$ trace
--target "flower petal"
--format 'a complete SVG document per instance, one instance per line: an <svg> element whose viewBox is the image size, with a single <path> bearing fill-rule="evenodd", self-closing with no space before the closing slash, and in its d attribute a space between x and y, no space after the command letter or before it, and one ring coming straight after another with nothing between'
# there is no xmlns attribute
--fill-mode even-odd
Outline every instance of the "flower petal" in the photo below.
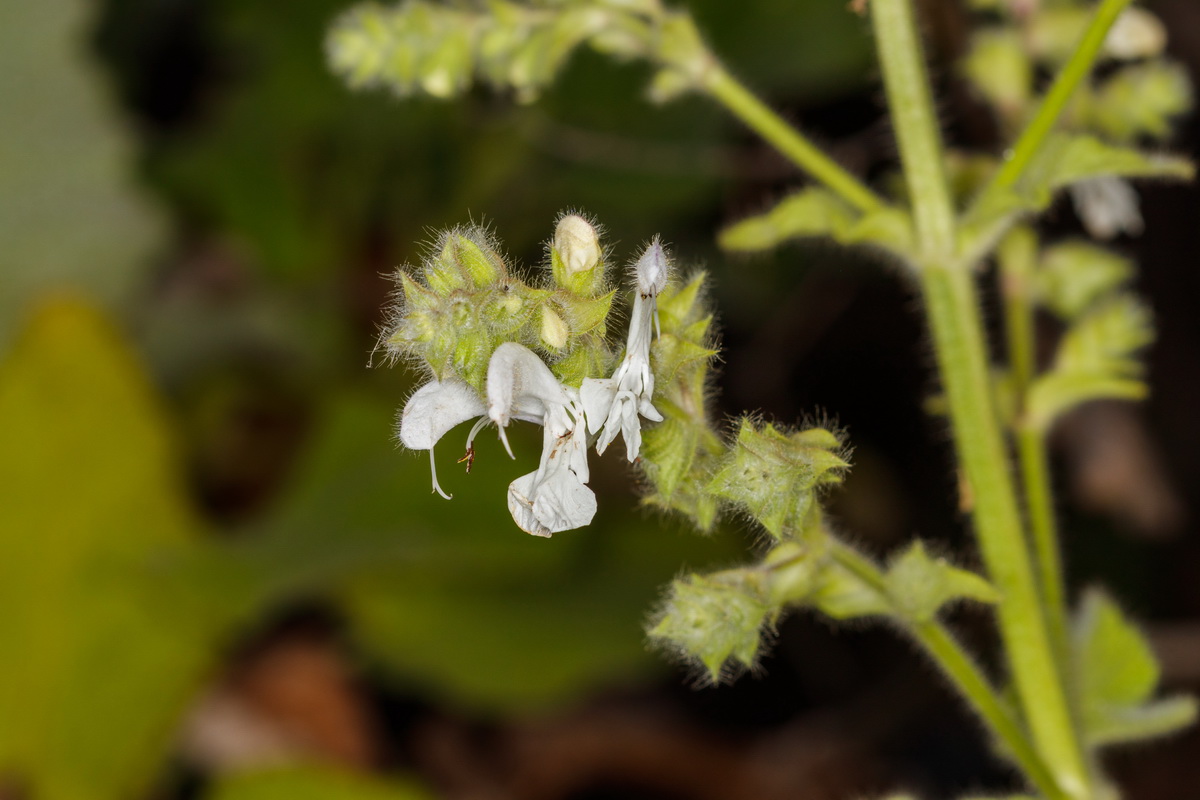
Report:
<svg viewBox="0 0 1200 800"><path fill-rule="evenodd" d="M602 428L608 418L614 399L616 391L616 381L610 378L597 379L593 378L585 378L580 388L580 400L587 422L588 432L594 434Z"/></svg>
<svg viewBox="0 0 1200 800"><path fill-rule="evenodd" d="M506 342L497 347L490 360L487 377L488 416L502 428L513 418L541 423L545 421L549 410L555 406L566 406L570 401L570 397L541 358L524 346L514 342Z"/></svg>
<svg viewBox="0 0 1200 800"><path fill-rule="evenodd" d="M449 379L445 381L433 380L421 387L409 398L402 412L398 428L398 437L404 446L416 450L429 450L447 432L458 424L486 413L486 409L476 392L469 385L457 380Z"/></svg>

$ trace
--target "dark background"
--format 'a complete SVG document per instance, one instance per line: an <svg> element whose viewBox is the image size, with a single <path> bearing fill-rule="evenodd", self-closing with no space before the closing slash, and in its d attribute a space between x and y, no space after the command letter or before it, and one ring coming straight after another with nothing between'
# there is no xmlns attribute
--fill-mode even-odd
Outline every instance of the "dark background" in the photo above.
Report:
<svg viewBox="0 0 1200 800"><path fill-rule="evenodd" d="M178 618L167 647L189 652L169 700L131 690L128 712L152 732L126 782L161 799L204 795L214 776L245 766L312 760L414 778L446 798L853 798L902 786L929 798L1013 788L1012 779L930 666L889 629L863 624L836 628L808 614L788 617L759 669L728 686L696 689L697 676L644 649L641 628L662 586L683 568L735 563L757 535L731 522L709 540L637 506L635 479L616 457L595 466L601 509L594 527L532 542L509 523L502 487L520 472L489 442L469 480L441 453L442 478L455 501L428 497L426 462L390 445L390 418L419 376L402 368L366 368L395 267L416 262L436 229L474 219L494 226L516 262L533 271L560 209L583 209L600 221L619 260L660 232L684 266L708 268L724 351L713 400L722 416L755 409L782 422L831 417L850 434L855 467L831 507L846 536L879 555L917 534L971 563L944 423L922 409L936 389L916 298L898 274L866 253L794 243L765 258L731 259L713 244L720 226L761 209L803 180L783 160L701 98L657 108L640 100L649 70L581 52L542 101L523 107L481 89L453 103L349 92L324 67L321 38L342 0L110 0L85 4L46 2L0 12L11 102L0 175L0 198L9 209L0 344L20 354L22 332L51 298L75 291L107 317L148 384L197 549L213 564L172 579L178 592L238 597L238 607L210 626ZM1140 261L1139 288L1153 306L1160 337L1148 354L1153 397L1144 405L1093 404L1070 416L1053 443L1071 585L1107 584L1148 628L1172 690L1200 686L1200 413L1200 277L1195 265L1200 194L1193 186L1142 185L1145 235L1115 245ZM857 173L883 179L896 164L865 23L835 0L707 2L689 4L729 67ZM105 546L91 546L86 465L119 477L121 442L96 440L91 463L72 439L55 480L18 499L1 532L11 566L105 559ZM924 4L946 136L957 147L997 149L991 118L954 75L969 23L957 2ZM1200 797L1200 732L1116 754L1110 766L1135 800ZM1171 49L1200 84L1200 8L1191 0L1150 2L1171 30ZM49 629L49 641L73 641L73 610L36 579L0 602L48 610L29 624ZM81 509L77 536L32 536L18 526L61 504ZM79 744L123 737L121 714L80 714ZM61 685L81 691L111 679L100 662L76 663ZM37 768L18 764L4 773L10 795L40 797ZM955 617L967 641L991 654L992 630L983 614ZM1079 231L1066 202L1047 218L1055 236ZM1200 134L1186 120L1173 147L1200 158ZM138 660L144 640L119 627L111 641ZM532 461L536 437L525 434L517 458ZM227 591L245 571L255 590Z"/></svg>

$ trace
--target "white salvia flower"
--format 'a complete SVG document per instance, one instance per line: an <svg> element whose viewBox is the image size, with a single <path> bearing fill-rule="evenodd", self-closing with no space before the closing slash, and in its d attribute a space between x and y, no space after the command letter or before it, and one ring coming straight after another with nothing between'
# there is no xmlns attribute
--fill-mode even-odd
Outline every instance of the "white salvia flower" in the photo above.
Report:
<svg viewBox="0 0 1200 800"><path fill-rule="evenodd" d="M491 357L487 376L488 416L498 425L506 450L513 455L505 434L506 425L514 418L544 425L543 450L538 470L512 481L508 491L508 507L517 525L530 534L547 537L555 533L590 524L596 510L595 494L585 484L589 478L585 422L576 391L560 384L543 361L535 354L520 344L508 342L499 346Z"/></svg>
<svg viewBox="0 0 1200 800"><path fill-rule="evenodd" d="M1143 231L1144 223L1140 212L1138 195L1128 181L1115 177L1101 177L1079 182L1070 187L1074 207L1084 226L1093 237L1104 240L1111 239L1122 233L1137 235Z"/></svg>
<svg viewBox="0 0 1200 800"><path fill-rule="evenodd" d="M607 379L585 379L579 392L590 433L601 432L596 444L598 454L602 453L620 432L625 442L628 461L635 462L640 451L641 439L639 415L655 422L664 418L653 406L654 378L650 363L651 323L657 319L656 297L665 287L669 271L667 260L660 242L656 237L635 265L637 290L632 311L625 356L612 377Z"/></svg>
<svg viewBox="0 0 1200 800"><path fill-rule="evenodd" d="M465 383L454 379L439 381L434 379L420 388L410 397L401 414L398 429L398 438L406 447L416 450L429 450L433 489L444 498L451 499L438 484L433 447L449 430L461 423L486 414L486 408L476 392ZM479 426L470 434L473 438Z"/></svg>

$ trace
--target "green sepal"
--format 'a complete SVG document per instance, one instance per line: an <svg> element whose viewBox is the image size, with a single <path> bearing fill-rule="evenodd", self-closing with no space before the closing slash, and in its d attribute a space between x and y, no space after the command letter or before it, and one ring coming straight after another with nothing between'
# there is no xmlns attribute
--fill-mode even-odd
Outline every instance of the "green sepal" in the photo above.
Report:
<svg viewBox="0 0 1200 800"><path fill-rule="evenodd" d="M976 573L956 567L942 558L931 558L920 541L916 541L892 562L885 576L889 595L898 606L897 611L912 621L925 622L933 620L941 608L949 603L966 600L988 603L999 602L999 595L989 582Z"/></svg>
<svg viewBox="0 0 1200 800"><path fill-rule="evenodd" d="M763 595L761 571L753 568L741 568L705 575L694 574L674 581L659 618L648 633L651 638L700 662L713 683L719 682L726 665L730 661L749 667L753 665L760 645L763 630L774 610Z"/></svg>
<svg viewBox="0 0 1200 800"><path fill-rule="evenodd" d="M851 619L866 616L891 616L894 611L892 603L876 588L835 562L829 564L821 573L819 582L808 602L824 614L836 620Z"/></svg>
<svg viewBox="0 0 1200 800"><path fill-rule="evenodd" d="M1083 734L1090 745L1097 746L1145 739L1169 734L1191 724L1196 718L1196 703L1193 697L1177 696L1156 701L1151 699L1158 686L1160 675L1158 663L1146 639L1104 592L1093 589L1086 592L1074 627L1072 641Z"/></svg>
<svg viewBox="0 0 1200 800"><path fill-rule="evenodd" d="M594 297L566 292L559 292L554 295L554 302L569 327L572 336L594 333L603 337L605 329L605 324L611 310L617 290L611 290L605 294Z"/></svg>
<svg viewBox="0 0 1200 800"><path fill-rule="evenodd" d="M777 539L797 533L805 515L815 500L815 493L820 487L840 482L849 465L841 453L841 444L835 435L821 428L788 434L768 423L759 429L748 419L743 418L735 442L708 486L708 491L743 508Z"/></svg>
<svg viewBox="0 0 1200 800"><path fill-rule="evenodd" d="M468 277L477 288L489 287L507 277L507 269L503 259L493 248L489 236L481 229L468 229L464 231L453 230L444 234L439 261L446 263L453 264Z"/></svg>

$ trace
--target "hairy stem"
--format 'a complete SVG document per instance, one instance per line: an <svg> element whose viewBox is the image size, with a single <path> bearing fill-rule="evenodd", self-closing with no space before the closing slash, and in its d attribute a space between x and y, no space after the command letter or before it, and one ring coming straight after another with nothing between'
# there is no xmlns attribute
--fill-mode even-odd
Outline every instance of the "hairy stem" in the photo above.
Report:
<svg viewBox="0 0 1200 800"><path fill-rule="evenodd" d="M777 149L795 164L860 211L867 212L881 208L886 204L862 182L838 164L767 106L715 61L705 74L704 89L744 123Z"/></svg>
<svg viewBox="0 0 1200 800"><path fill-rule="evenodd" d="M1059 72L1045 97L1009 152L1008 156L975 205L982 206L995 193L1012 187L1018 183L1053 129L1079 84L1087 78L1109 31L1119 15L1133 0L1102 0L1073 54Z"/></svg>
<svg viewBox="0 0 1200 800"><path fill-rule="evenodd" d="M1028 227L1017 227L1004 239L998 252L999 273L1005 312L1005 328L1014 395L1016 399L1015 434L1027 515L1032 536L1037 573L1050 635L1055 647L1061 670L1065 671L1068 647L1066 595L1043 432L1029 428L1023 421L1027 391L1036 374L1033 285L1037 253L1037 237Z"/></svg>
<svg viewBox="0 0 1200 800"><path fill-rule="evenodd" d="M1063 790L1071 797L1088 798L1090 777L1073 721L1047 624L1021 522L1007 452L993 398L991 380L976 291L971 272L934 262L923 265L922 286L940 371L950 406L956 450L974 500L972 512L978 541L991 579L1003 597L998 609L1001 632L1020 702L1035 742Z"/></svg>
<svg viewBox="0 0 1200 800"><path fill-rule="evenodd" d="M871 16L893 125L896 135L921 249L927 257L944 258L952 256L956 249L955 215L944 167L945 153L940 136L912 7L909 0L874 0L871 5Z"/></svg>
<svg viewBox="0 0 1200 800"><path fill-rule="evenodd" d="M989 731L1008 751L1035 788L1048 800L1065 800L1066 796L1058 787L1043 761L1010 711L999 698L994 688L975 662L946 628L938 621L906 624L906 629L967 701ZM888 595L888 588L878 567L849 547L837 543L833 552L835 560L881 594Z"/></svg>

